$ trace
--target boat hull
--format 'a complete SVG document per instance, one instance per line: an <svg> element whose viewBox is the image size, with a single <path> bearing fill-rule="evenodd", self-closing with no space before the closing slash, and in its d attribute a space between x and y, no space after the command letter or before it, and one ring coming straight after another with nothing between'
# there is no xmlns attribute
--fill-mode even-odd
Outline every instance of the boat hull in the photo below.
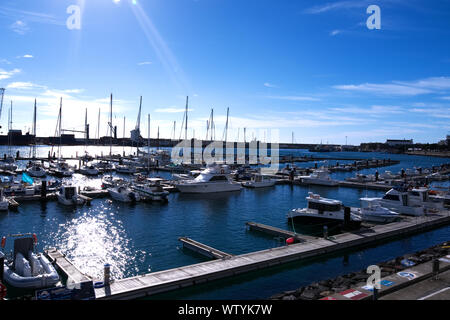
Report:
<svg viewBox="0 0 450 320"><path fill-rule="evenodd" d="M209 183L204 183L179 184L177 186L178 190L182 193L191 193L195 194L212 193L231 192L236 191L241 191L242 188L240 184L224 183L225 184L219 183Z"/></svg>

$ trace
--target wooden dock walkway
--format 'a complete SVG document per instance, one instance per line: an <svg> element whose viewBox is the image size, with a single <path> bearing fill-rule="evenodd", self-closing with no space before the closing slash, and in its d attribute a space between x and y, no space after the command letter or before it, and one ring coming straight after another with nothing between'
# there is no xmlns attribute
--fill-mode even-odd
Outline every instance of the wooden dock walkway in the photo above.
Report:
<svg viewBox="0 0 450 320"><path fill-rule="evenodd" d="M400 222L396 222L384 225L379 225L360 231L344 233L329 239L318 239L311 241L234 256L228 259L210 261L181 267L113 281L109 286L95 289L96 299L134 299L169 291L215 280L302 259L313 258L343 250L371 244L375 242L392 238L425 231L450 224L450 210L428 216L407 218Z"/></svg>
<svg viewBox="0 0 450 320"><path fill-rule="evenodd" d="M52 263L56 265L57 268L73 281L74 284L93 280L84 274L67 259L61 252L54 248L45 251L45 253L49 258Z"/></svg>
<svg viewBox="0 0 450 320"><path fill-rule="evenodd" d="M290 231L258 223L254 222L246 222L246 226L251 230L253 230L265 233L279 237L285 238L285 239L293 237L298 242L303 242L317 240L318 238L311 236L299 234L292 231Z"/></svg>
<svg viewBox="0 0 450 320"><path fill-rule="evenodd" d="M224 252L216 249L194 240L186 237L180 237L179 240L183 243L183 247L184 247L193 251L201 254L210 258L217 259L224 259L231 258L233 255Z"/></svg>

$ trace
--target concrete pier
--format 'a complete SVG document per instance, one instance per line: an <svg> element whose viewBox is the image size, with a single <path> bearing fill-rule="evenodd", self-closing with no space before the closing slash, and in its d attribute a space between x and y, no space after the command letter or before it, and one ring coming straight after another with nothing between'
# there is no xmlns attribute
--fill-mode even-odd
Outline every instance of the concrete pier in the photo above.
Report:
<svg viewBox="0 0 450 320"><path fill-rule="evenodd" d="M296 244L244 254L221 260L216 260L147 274L130 278L115 280L107 287L95 289L96 299L134 299L181 288L215 280L302 259L314 258L340 251L373 244L379 241L426 231L431 229L450 224L450 212L446 211L438 214L420 217L411 217L400 222L396 222L384 225L378 225L371 228L353 232L349 232L334 236L332 239L317 239Z"/></svg>

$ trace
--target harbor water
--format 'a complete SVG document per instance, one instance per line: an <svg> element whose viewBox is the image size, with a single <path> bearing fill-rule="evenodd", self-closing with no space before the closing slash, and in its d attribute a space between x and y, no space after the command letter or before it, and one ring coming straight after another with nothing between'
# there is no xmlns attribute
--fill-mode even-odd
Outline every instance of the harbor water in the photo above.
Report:
<svg viewBox="0 0 450 320"><path fill-rule="evenodd" d="M69 208L52 201L45 203L24 201L16 212L0 213L0 235L30 232L38 234L38 251L51 247L59 248L82 272L96 279L102 279L104 263L111 263L111 277L116 279L203 262L207 259L182 248L178 238L185 236L231 254L240 254L285 245L280 240L260 233L246 230L245 223L251 221L308 234L319 234L320 228L293 224L285 218L290 209L307 206L305 198L310 190L324 197L337 199L349 206L359 206L359 198L381 196L382 191L332 187L278 185L271 188L207 195L170 194L168 203L144 203L130 204L114 202L107 198L93 200L91 206ZM431 246L450 239L450 226L422 234L318 259L293 263L189 288L156 296L151 299L263 299L282 291L292 290L312 282L330 278L364 268L368 265ZM450 162L450 159L389 154L348 152L332 153L312 153L302 150L281 150L280 155L289 154L298 156L306 154L330 158L330 161L318 162L318 166L339 163L350 163L354 160L331 160L334 157L353 159L386 159L399 160L401 164L375 169L365 169L358 173L372 174L377 170L381 173L387 170L397 173L402 169L421 167L425 168ZM76 173L72 179L74 185L100 187L100 177L88 178ZM83 155L85 147L62 147L63 156ZM86 147L91 155L109 154L109 147ZM355 172L337 172L332 174L332 178L342 180L355 175ZM47 156L51 147L38 147L38 156ZM150 175L171 178L170 172L155 172ZM13 148L13 152L20 149L21 155L28 155L29 148ZM314 162L295 164L303 167L314 166ZM122 153L123 147L114 147L113 153ZM448 187L448 182L436 182L438 186ZM124 148L127 154L134 151L130 148ZM5 148L1 154L8 153Z"/></svg>

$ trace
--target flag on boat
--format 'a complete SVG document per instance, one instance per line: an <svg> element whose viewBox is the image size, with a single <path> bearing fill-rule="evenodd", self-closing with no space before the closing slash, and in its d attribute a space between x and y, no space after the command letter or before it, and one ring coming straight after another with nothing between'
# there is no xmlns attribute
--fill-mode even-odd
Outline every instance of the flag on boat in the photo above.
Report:
<svg viewBox="0 0 450 320"><path fill-rule="evenodd" d="M22 173L22 181L31 185L35 182L34 181L27 173Z"/></svg>

